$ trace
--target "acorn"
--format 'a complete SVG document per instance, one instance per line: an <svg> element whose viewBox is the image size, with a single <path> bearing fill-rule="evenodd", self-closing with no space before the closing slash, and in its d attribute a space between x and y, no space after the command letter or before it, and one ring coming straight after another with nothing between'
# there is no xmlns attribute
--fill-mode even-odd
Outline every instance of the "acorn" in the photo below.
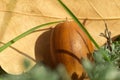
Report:
<svg viewBox="0 0 120 80"><path fill-rule="evenodd" d="M82 58L86 58L90 60L93 60L92 55L92 54L94 50L94 48L90 40L87 36L78 25L76 22L72 21L66 21L64 22L59 24L54 27L54 28L47 32L49 32L46 36L47 38L41 40L41 38L39 39L38 40L36 44L40 43L36 46L39 47L37 46L41 45L41 47L37 48L36 48L36 57L39 61L41 59L38 59L39 57L42 58L43 62L47 65L52 68L55 68L57 65L62 64L64 65L69 75L74 78L74 77L79 78L84 74L84 70L82 66L81 61ZM41 49L40 48L43 46L45 47ZM38 52L43 54L38 54L37 52ZM39 52L38 49L40 49ZM43 35L45 36L44 33ZM39 41L40 40L42 41Z"/></svg>

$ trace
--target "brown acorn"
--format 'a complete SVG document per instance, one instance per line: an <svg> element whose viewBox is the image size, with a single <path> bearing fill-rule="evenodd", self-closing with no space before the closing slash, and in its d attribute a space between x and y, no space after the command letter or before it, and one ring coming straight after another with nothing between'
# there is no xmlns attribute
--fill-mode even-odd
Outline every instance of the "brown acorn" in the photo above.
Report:
<svg viewBox="0 0 120 80"><path fill-rule="evenodd" d="M79 27L74 21L68 21L61 23L56 26L51 31L47 31L50 33L48 34L47 32L49 39L43 40L43 45L44 41L50 41L48 42L49 43L45 42L46 46L45 50L41 49L44 53L46 49L48 50L46 50L47 52L45 54L43 53L42 58L43 56L43 61L49 66L53 68L55 68L59 63L63 64L68 72L69 75L73 77L80 77L84 72L83 68L81 64L81 59L83 58L87 58L91 60L92 60L92 53L94 50L94 49L91 42L87 36ZM39 57L38 54L37 57ZM40 45L42 46L41 43ZM47 47L48 48L50 49L47 49Z"/></svg>

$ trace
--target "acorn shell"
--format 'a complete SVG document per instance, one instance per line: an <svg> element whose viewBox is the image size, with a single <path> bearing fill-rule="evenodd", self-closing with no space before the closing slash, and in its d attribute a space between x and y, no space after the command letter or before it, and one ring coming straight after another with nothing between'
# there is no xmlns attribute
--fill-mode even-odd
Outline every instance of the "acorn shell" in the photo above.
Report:
<svg viewBox="0 0 120 80"><path fill-rule="evenodd" d="M68 72L71 76L75 74L75 75L80 76L84 73L84 71L81 64L81 59L83 58L87 58L91 60L92 60L92 53L94 50L94 49L91 42L87 36L86 35L75 22L71 21L66 21L66 22L58 24L51 32L50 37L50 57L52 61L49 62L51 62L50 66L53 67L54 67L61 63L62 64L63 64Z"/></svg>

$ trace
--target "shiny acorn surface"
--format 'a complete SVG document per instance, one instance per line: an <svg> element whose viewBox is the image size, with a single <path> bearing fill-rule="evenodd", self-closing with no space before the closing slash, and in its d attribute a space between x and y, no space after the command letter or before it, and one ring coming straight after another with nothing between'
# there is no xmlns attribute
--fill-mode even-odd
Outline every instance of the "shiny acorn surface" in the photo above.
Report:
<svg viewBox="0 0 120 80"><path fill-rule="evenodd" d="M87 36L74 21L66 21L57 25L45 35L43 36L46 36L46 39L41 40L42 42L41 47L44 46L44 48L40 49L40 47L39 48L40 50L39 51L36 47L36 52L38 52L42 53L42 55L40 54L36 54L36 58L39 60L38 58L41 57L44 63L52 68L55 68L59 63L60 65L60 63L64 65L69 74L69 75L74 77L74 75L78 76L79 78L84 72L84 71L81 64L81 59L83 58L87 58L91 60L92 60L92 53L94 50L94 49L91 42ZM38 38L38 40L36 44L39 43L40 43ZM40 45L35 46L37 47Z"/></svg>

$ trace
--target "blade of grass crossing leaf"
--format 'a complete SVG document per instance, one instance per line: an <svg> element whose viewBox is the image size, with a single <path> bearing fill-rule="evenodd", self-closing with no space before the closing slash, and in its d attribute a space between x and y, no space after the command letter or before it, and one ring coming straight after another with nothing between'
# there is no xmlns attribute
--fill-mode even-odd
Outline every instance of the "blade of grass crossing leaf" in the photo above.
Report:
<svg viewBox="0 0 120 80"><path fill-rule="evenodd" d="M70 10L61 0L58 0L59 2L65 9L74 20L76 23L77 21L77 23L80 27L87 35L89 38L93 43L97 49L101 48L99 46L89 33L86 29L80 22L77 18Z"/></svg>
<svg viewBox="0 0 120 80"><path fill-rule="evenodd" d="M60 0L58 0L59 2L65 9L74 20L79 26L87 35L89 38L93 43L97 49L101 49L100 48L99 46L89 33L86 28L82 25L78 19L72 12L73 11L69 11L71 10ZM102 55L108 60L106 61L110 62L109 58L104 54Z"/></svg>
<svg viewBox="0 0 120 80"><path fill-rule="evenodd" d="M39 26L34 27L27 31L21 34L8 42L4 45L0 47L0 52L1 52L8 47L20 39L28 35L34 31L44 26L45 26L57 23L62 22L64 21L54 21L56 22L51 22L39 25Z"/></svg>

